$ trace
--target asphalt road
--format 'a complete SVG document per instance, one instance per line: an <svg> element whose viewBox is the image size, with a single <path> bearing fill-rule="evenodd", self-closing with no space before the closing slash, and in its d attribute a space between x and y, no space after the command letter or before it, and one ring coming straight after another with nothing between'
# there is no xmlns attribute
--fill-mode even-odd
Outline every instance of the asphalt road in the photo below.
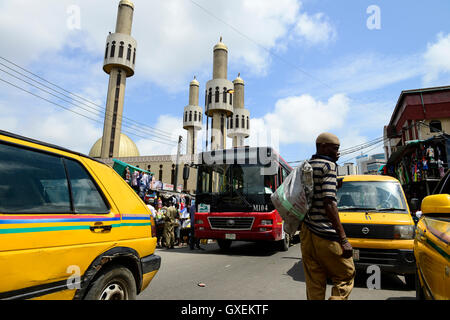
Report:
<svg viewBox="0 0 450 320"><path fill-rule="evenodd" d="M157 249L155 253L162 258L161 268L147 289L137 297L140 300L306 300L305 283L299 243L292 245L287 252L282 252L267 244L243 242L234 242L229 252L221 252L216 242L203 245L205 251L191 250L187 247L171 249ZM415 291L407 288L402 276L381 274L380 289L368 289L366 282L370 275L363 272L358 272L355 279L355 285L350 297L351 300L392 300L415 299ZM331 292L331 284L327 289L327 299Z"/></svg>

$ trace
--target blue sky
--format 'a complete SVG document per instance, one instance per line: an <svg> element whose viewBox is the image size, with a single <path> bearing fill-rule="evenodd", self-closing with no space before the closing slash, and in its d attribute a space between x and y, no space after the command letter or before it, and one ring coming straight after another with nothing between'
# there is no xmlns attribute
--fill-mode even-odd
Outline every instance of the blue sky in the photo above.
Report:
<svg viewBox="0 0 450 320"><path fill-rule="evenodd" d="M229 50L228 80L234 80L239 72L245 83L245 103L251 114L252 137L247 143L251 145L274 144L287 161L301 160L313 154L315 137L322 131L331 131L341 138L342 148L347 148L381 137L401 90L450 84L450 25L448 21L450 1L418 1L306 0L232 0L225 2L209 0L134 0L136 8L132 33L138 42L138 51L135 76L127 80L124 116L173 136L172 140L186 132L181 128L183 107L188 104L189 83L195 74L200 83L200 105L204 100L203 94L206 82L212 78L212 50L221 35ZM114 31L118 0L43 0L38 2L30 0L0 1L0 28L7 31L0 34L0 55L44 78L101 106L105 105L108 77L102 70L104 47L108 31ZM99 121L94 122L25 93L0 81L0 129L51 142L85 153L102 134L102 113L89 114ZM127 129L143 155L172 153L176 148L146 139L132 127ZM25 84L0 71L0 79L6 80L76 111L85 112ZM375 4L379 9L380 29L369 30L366 22L374 16L366 10ZM267 142L268 131L279 140ZM383 149L379 147L362 151L379 152ZM358 154L341 158L350 159Z"/></svg>

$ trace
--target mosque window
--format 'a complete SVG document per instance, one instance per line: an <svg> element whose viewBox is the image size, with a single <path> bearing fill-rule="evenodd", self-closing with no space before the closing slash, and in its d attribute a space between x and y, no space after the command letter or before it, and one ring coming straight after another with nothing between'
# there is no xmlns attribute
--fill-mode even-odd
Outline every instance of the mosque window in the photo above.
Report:
<svg viewBox="0 0 450 320"><path fill-rule="evenodd" d="M249 117L247 117L247 129L249 129Z"/></svg>
<svg viewBox="0 0 450 320"><path fill-rule="evenodd" d="M232 99L233 97L231 93L230 94L230 105L232 105Z"/></svg>
<svg viewBox="0 0 450 320"><path fill-rule="evenodd" d="M159 181L162 181L163 175L163 165L160 165L159 174Z"/></svg>
<svg viewBox="0 0 450 320"><path fill-rule="evenodd" d="M135 64L136 56L136 48L134 48L133 59L133 64Z"/></svg>
<svg viewBox="0 0 450 320"><path fill-rule="evenodd" d="M121 41L120 44L118 57L121 58L123 58L124 48L124 42Z"/></svg>
<svg viewBox="0 0 450 320"><path fill-rule="evenodd" d="M242 126L241 126L244 130L245 128L245 117L246 116L242 115Z"/></svg>
<svg viewBox="0 0 450 320"><path fill-rule="evenodd" d="M189 121L192 121L192 111L190 111L189 114Z"/></svg>
<svg viewBox="0 0 450 320"><path fill-rule="evenodd" d="M221 131L222 136L224 136L225 120L223 113L221 116L221 121L220 125Z"/></svg>
<svg viewBox="0 0 450 320"><path fill-rule="evenodd" d="M226 103L227 101L227 89L225 86L223 89L223 103Z"/></svg>
<svg viewBox="0 0 450 320"><path fill-rule="evenodd" d="M197 121L197 111L195 111L194 114L194 121Z"/></svg>
<svg viewBox="0 0 450 320"><path fill-rule="evenodd" d="M114 57L115 53L115 49L116 45L115 46L116 42L114 41L113 40L110 53L110 57Z"/></svg>
<svg viewBox="0 0 450 320"><path fill-rule="evenodd" d="M203 121L202 120L202 115L200 111L199 113L199 122Z"/></svg>
<svg viewBox="0 0 450 320"><path fill-rule="evenodd" d="M212 101L212 88L209 89L208 99L208 103L209 105Z"/></svg>
<svg viewBox="0 0 450 320"><path fill-rule="evenodd" d="M236 120L235 125L236 123L236 128L239 128L239 117L240 116L236 115Z"/></svg>
<svg viewBox="0 0 450 320"><path fill-rule="evenodd" d="M105 59L107 59L108 55L109 46L109 42L108 42L106 47L105 54Z"/></svg>
<svg viewBox="0 0 450 320"><path fill-rule="evenodd" d="M233 119L232 115L229 119L230 125L230 129L233 129Z"/></svg>
<svg viewBox="0 0 450 320"><path fill-rule="evenodd" d="M175 164L172 164L171 177L171 184L174 184L175 182Z"/></svg>
<svg viewBox="0 0 450 320"><path fill-rule="evenodd" d="M219 87L216 87L215 92L215 102L218 103L219 101Z"/></svg>
<svg viewBox="0 0 450 320"><path fill-rule="evenodd" d="M185 118L184 121L187 122L188 117L188 113L186 110L185 114Z"/></svg>
<svg viewBox="0 0 450 320"><path fill-rule="evenodd" d="M130 61L131 59L131 46L129 43L127 53L127 60Z"/></svg>

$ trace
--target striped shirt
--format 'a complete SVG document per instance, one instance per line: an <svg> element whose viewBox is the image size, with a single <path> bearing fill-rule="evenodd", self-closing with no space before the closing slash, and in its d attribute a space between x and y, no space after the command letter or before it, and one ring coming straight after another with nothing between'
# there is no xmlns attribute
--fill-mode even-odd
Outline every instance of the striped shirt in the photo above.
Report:
<svg viewBox="0 0 450 320"><path fill-rule="evenodd" d="M313 202L310 210L305 217L304 221L307 227L315 234L323 238L334 241L339 241L339 237L326 213L324 205L324 199L329 198L336 202L337 182L336 175L337 167L336 163L332 161L329 157L318 155L314 155L309 162L313 168L314 188Z"/></svg>

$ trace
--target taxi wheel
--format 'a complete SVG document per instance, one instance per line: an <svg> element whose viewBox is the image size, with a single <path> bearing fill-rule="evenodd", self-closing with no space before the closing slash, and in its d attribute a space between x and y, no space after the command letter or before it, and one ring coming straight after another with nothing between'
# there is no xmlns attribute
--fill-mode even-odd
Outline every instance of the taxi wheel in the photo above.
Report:
<svg viewBox="0 0 450 320"><path fill-rule="evenodd" d="M85 297L86 300L136 300L136 285L134 277L130 270L124 267L118 266L114 266L101 273L99 277L95 279Z"/></svg>

